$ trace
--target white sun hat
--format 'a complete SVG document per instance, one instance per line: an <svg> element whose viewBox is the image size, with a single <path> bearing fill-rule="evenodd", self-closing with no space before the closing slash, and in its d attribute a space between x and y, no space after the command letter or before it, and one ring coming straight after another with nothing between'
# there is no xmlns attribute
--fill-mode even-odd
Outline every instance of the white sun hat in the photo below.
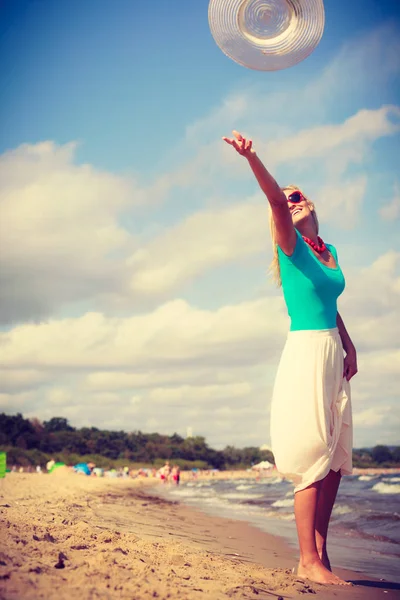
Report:
<svg viewBox="0 0 400 600"><path fill-rule="evenodd" d="M316 47L322 38L325 21L323 0L210 0L208 15L211 32L217 44L225 54L238 63L251 69L266 71L273 71L288 68L305 59Z"/></svg>

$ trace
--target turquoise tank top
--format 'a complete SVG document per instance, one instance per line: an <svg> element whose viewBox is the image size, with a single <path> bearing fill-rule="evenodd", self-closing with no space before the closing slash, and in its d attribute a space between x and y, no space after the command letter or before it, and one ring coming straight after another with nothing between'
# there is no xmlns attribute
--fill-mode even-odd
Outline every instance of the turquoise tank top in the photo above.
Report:
<svg viewBox="0 0 400 600"><path fill-rule="evenodd" d="M309 246L302 238L300 234L296 229L297 238L295 249L291 257L287 256L278 245L278 254L281 274L283 293L291 322L290 331L329 329L336 327L337 309L337 299L344 289L345 285L345 280L339 264L336 250L334 246L326 244L327 248L331 252L335 259L337 267L333 269L322 264L314 254Z"/></svg>

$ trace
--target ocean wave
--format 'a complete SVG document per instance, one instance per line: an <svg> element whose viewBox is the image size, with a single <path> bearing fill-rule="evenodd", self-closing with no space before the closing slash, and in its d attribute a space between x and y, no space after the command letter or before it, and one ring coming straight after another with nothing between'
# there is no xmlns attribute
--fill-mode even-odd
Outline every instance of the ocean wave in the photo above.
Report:
<svg viewBox="0 0 400 600"><path fill-rule="evenodd" d="M295 516L293 512L289 513L284 513L276 511L266 511L264 514L265 517L288 521L293 521L295 520Z"/></svg>
<svg viewBox="0 0 400 600"><path fill-rule="evenodd" d="M240 485L236 487L236 491L237 489L238 491L250 489L256 487L253 485Z"/></svg>
<svg viewBox="0 0 400 600"><path fill-rule="evenodd" d="M285 480L281 477L272 477L274 478L264 479L259 483L262 483L264 485L272 485L280 483Z"/></svg>
<svg viewBox="0 0 400 600"><path fill-rule="evenodd" d="M383 482L394 483L400 483L400 477L389 477L387 478L383 478L382 480Z"/></svg>
<svg viewBox="0 0 400 600"><path fill-rule="evenodd" d="M360 481L370 481L375 478L376 478L375 476L365 475L361 475L363 476L359 476L358 479Z"/></svg>
<svg viewBox="0 0 400 600"><path fill-rule="evenodd" d="M194 488L190 488L186 487L182 487L172 490L168 490L169 494L179 497L188 498L200 498L209 497L215 495L215 491L211 489L202 489L204 490Z"/></svg>
<svg viewBox="0 0 400 600"><path fill-rule="evenodd" d="M203 482L189 482L185 483L185 487L198 488L206 487L210 487L212 484L211 482L205 481Z"/></svg>
<svg viewBox="0 0 400 600"><path fill-rule="evenodd" d="M381 482L379 482L372 487L372 490L375 491L380 494L400 494L400 484L392 484Z"/></svg>
<svg viewBox="0 0 400 600"><path fill-rule="evenodd" d="M366 516L368 521L381 521L385 523L395 522L399 522L400 520L400 516L397 512L391 513L387 512L381 513L375 513L371 511L369 511Z"/></svg>
<svg viewBox="0 0 400 600"><path fill-rule="evenodd" d="M254 507L250 506L246 504L235 503L231 503L225 499L220 497L209 497L202 499L202 504L203 506L207 505L215 509L224 509L224 517L230 514L239 513L249 515L255 512L259 512L260 508L256 506Z"/></svg>
<svg viewBox="0 0 400 600"><path fill-rule="evenodd" d="M233 493L229 493L221 494L221 497L225 499L234 500L250 500L255 499L264 498L264 494L243 494L237 493L231 492Z"/></svg>
<svg viewBox="0 0 400 600"><path fill-rule="evenodd" d="M279 500L275 501L271 506L279 508L290 507L294 505L294 498L286 498L288 499Z"/></svg>
<svg viewBox="0 0 400 600"><path fill-rule="evenodd" d="M353 510L351 507L350 507L346 505L338 505L333 508L333 515L337 516L340 515L348 514L354 511Z"/></svg>

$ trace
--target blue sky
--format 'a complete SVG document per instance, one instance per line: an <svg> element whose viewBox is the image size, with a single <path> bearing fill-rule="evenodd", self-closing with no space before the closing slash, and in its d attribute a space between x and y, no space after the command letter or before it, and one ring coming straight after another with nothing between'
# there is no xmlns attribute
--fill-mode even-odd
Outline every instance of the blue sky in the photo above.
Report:
<svg viewBox="0 0 400 600"><path fill-rule="evenodd" d="M245 164L219 139L235 128L252 137L261 156L281 184L296 182L316 201L323 237L337 246L348 284L339 306L359 351L360 373L353 384L356 445L398 441L398 356L400 289L398 239L400 210L399 167L400 145L399 73L400 23L396 0L325 1L326 27L321 43L310 57L292 69L271 73L247 70L226 57L215 44L207 22L208 1L143 2L6 0L0 4L0 131L0 189L2 232L2 327L6 352L1 365L4 387L0 396L2 409L46 419L56 414L68 417L73 424L184 433L189 426L215 446L269 443L269 403L273 378L288 324L281 297L266 275L271 255L266 204Z"/></svg>

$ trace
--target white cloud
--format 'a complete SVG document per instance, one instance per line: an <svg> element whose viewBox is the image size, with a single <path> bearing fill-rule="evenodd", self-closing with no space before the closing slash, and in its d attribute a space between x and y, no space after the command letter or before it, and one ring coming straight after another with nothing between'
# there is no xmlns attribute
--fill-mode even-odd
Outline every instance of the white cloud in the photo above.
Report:
<svg viewBox="0 0 400 600"><path fill-rule="evenodd" d="M154 295L159 296L177 288L198 275L211 268L234 261L243 261L248 257L266 250L271 245L268 236L268 213L266 203L248 201L225 208L201 211L193 214L178 224L170 228L140 249L128 260L128 267L134 274L131 280L131 287L133 294Z"/></svg>
<svg viewBox="0 0 400 600"><path fill-rule="evenodd" d="M390 411L390 407L386 406L387 407L382 407L370 408L362 411L355 414L353 420L356 427L368 428L380 426L385 422L389 415Z"/></svg>
<svg viewBox="0 0 400 600"><path fill-rule="evenodd" d="M316 207L319 221L333 224L342 229L350 229L354 227L357 222L367 186L367 177L358 177L346 183L329 185L325 186L317 190L316 197L323 199Z"/></svg>
<svg viewBox="0 0 400 600"><path fill-rule="evenodd" d="M3 322L47 316L64 305L90 299L120 287L122 263L112 257L134 248L134 241L118 223L118 216L123 208L135 200L135 187L133 182L111 174L97 171L88 165L73 165L74 144L59 147L49 141L32 146L27 144L0 156L0 233L2 250L0 261L0 303Z"/></svg>
<svg viewBox="0 0 400 600"><path fill-rule="evenodd" d="M116 371L106 371L94 372L87 375L84 384L86 390L113 390L122 391L126 390L152 388L156 386L167 387L189 382L193 386L200 386L207 382L210 384L227 384L237 379L237 371L233 372L230 368L224 369L201 368L201 366L187 367L183 372L179 367L174 369L170 366L165 369L160 368L156 370L149 369L144 372L133 373Z"/></svg>
<svg viewBox="0 0 400 600"><path fill-rule="evenodd" d="M223 385L190 386L186 385L173 388L154 388L148 395L148 399L153 402L167 404L171 407L172 406L180 405L191 402L202 402L205 409L204 403L212 403L223 400L231 401L237 398L249 397L252 391L252 387L248 382L238 381L233 384Z"/></svg>
<svg viewBox="0 0 400 600"><path fill-rule="evenodd" d="M352 270L347 274L347 288L340 302L343 312L351 322L351 331L355 341L362 351L397 348L400 335L400 252L390 251L376 259L371 265L356 272Z"/></svg>
<svg viewBox="0 0 400 600"><path fill-rule="evenodd" d="M251 364L255 361L262 361L275 352L275 344L285 329L287 321L281 298L267 298L244 303L236 306L225 306L214 312L192 308L184 301L178 300L165 304L148 314L127 318L108 318L98 313L88 313L79 318L50 321L46 323L21 325L8 332L0 334L0 342L3 349L1 362L7 367L42 368L52 367L84 369L103 368L134 369L164 367L175 364L196 364L209 365L242 363Z"/></svg>
<svg viewBox="0 0 400 600"><path fill-rule="evenodd" d="M398 57L400 53L400 44L398 27L394 22L381 25L366 33L364 32L356 36L351 36L331 62L327 64L321 77L315 79L312 95L318 98L320 102L329 103L330 107L338 102L339 98L343 100L355 96L363 100L371 94L371 80L376 90L385 89L388 84L400 71Z"/></svg>
<svg viewBox="0 0 400 600"><path fill-rule="evenodd" d="M381 218L385 221L397 221L400 217L400 185L396 182L394 189L393 197L391 198L389 202L384 205L379 211Z"/></svg>
<svg viewBox="0 0 400 600"><path fill-rule="evenodd" d="M169 303L150 313L126 319L111 319L98 314L34 325L21 325L1 335L2 363L10 367L28 365L42 368L53 376L41 388L33 381L30 400L17 394L3 394L2 402L8 411L22 410L25 415L48 419L55 415L65 416L74 424L125 429L147 429L153 422L155 430L166 433L177 430L183 435L188 425L194 426L198 435L205 435L212 444L220 446L234 438L238 444L246 445L247 429L239 425L245 418L252 422L258 414L257 423L251 426L259 432L261 441L265 442L268 435L268 406L271 390L271 365L276 363L284 339L287 323L282 298L266 298L233 306L228 306L215 311L205 311L191 307L181 300ZM210 420L210 413L223 406L230 406L230 414ZM225 435L220 432L221 418L227 427Z"/></svg>
<svg viewBox="0 0 400 600"><path fill-rule="evenodd" d="M30 369L0 369L0 375L1 389L4 391L14 393L22 391L43 384L51 379L51 374L47 372Z"/></svg>
<svg viewBox="0 0 400 600"><path fill-rule="evenodd" d="M400 124L398 120L400 116L400 108L396 106L384 106L379 109L373 110L367 110L363 109L339 124L321 125L301 131L282 140L266 143L265 148L266 155L272 156L275 164L297 161L307 161L311 159L320 159L349 146L354 153L351 158L360 161L366 147L372 142L381 137L392 135L400 131Z"/></svg>
<svg viewBox="0 0 400 600"><path fill-rule="evenodd" d="M36 396L36 391L30 390L25 392L21 392L13 394L5 392L0 392L0 408L9 414L13 414L17 412L21 412L25 415L28 414L34 404Z"/></svg>
<svg viewBox="0 0 400 600"><path fill-rule="evenodd" d="M71 389L67 389L59 387L53 387L47 391L46 396L46 403L54 407L56 411L58 406L64 406L70 404L73 398L73 393Z"/></svg>
<svg viewBox="0 0 400 600"><path fill-rule="evenodd" d="M269 407L273 380L287 327L282 298L267 298L213 311L199 310L180 300L168 303L149 313L129 318L108 318L100 314L88 314L75 319L67 319L34 325L21 325L1 334L3 368L23 369L16 379L31 378L30 389L24 393L4 393L0 399L7 411L21 410L26 414L48 419L56 414L69 418L75 425L91 425L123 429L148 428L152 422L155 429L168 434L176 430L183 434L189 424L218 448L234 441L239 445L268 442L269 436ZM395 275L399 265L399 255L388 252L351 279L348 302L344 304L344 317L359 352L359 374L353 381L353 402L356 427L354 444L362 446L380 439L377 431L371 432L372 423L382 424L388 409L396 410L400 357L398 349L398 299L392 289L400 287ZM393 419L386 425L387 438L396 443L396 428ZM34 379L41 368L47 377L41 382Z"/></svg>

